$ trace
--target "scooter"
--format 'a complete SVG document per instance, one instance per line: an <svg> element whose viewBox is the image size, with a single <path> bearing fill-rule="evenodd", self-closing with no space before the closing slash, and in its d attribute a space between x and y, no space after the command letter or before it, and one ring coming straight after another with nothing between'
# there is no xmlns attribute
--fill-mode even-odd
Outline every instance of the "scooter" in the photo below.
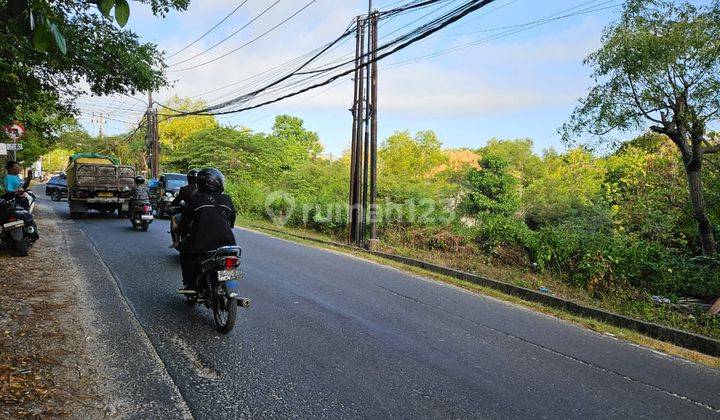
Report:
<svg viewBox="0 0 720 420"><path fill-rule="evenodd" d="M245 276L239 269L240 262L241 248L237 246L225 246L200 256L198 261L201 272L197 280L198 291L184 293L189 304L202 303L205 307L212 310L216 328L220 333L227 334L232 330L236 322L237 307L249 308L251 303L250 299L242 297L238 293L239 281Z"/></svg>
<svg viewBox="0 0 720 420"><path fill-rule="evenodd" d="M32 213L35 205L36 197L31 191L17 191L4 194L0 198L0 241L7 245L12 245L19 256L27 256L32 245L39 237Z"/></svg>
<svg viewBox="0 0 720 420"><path fill-rule="evenodd" d="M154 219L152 205L148 202L143 202L135 205L130 216L130 220L132 225L134 229L142 231L147 231L150 225Z"/></svg>

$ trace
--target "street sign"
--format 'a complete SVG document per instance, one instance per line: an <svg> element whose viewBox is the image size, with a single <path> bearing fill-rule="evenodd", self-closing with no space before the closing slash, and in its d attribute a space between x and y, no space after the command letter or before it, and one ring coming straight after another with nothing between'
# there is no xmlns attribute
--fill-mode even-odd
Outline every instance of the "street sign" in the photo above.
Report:
<svg viewBox="0 0 720 420"><path fill-rule="evenodd" d="M20 143L6 143L8 144L4 144L4 145L8 151L19 151L23 150L23 145Z"/></svg>
<svg viewBox="0 0 720 420"><path fill-rule="evenodd" d="M5 126L4 129L5 132L10 139L16 141L20 139L25 133L25 129L23 125L17 122Z"/></svg>
<svg viewBox="0 0 720 420"><path fill-rule="evenodd" d="M4 143L0 143L0 156L4 156L7 155L7 151L6 144Z"/></svg>

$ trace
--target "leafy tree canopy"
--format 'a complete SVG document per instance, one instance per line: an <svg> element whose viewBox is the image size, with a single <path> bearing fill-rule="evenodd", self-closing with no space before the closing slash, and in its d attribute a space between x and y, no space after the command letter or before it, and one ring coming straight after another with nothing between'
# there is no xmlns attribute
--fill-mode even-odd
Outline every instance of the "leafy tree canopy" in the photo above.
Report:
<svg viewBox="0 0 720 420"><path fill-rule="evenodd" d="M300 118L287 115L277 115L270 137L272 141L278 142L285 154L285 169L291 169L295 167L310 158L316 157L324 149L319 140L318 134L314 132L306 130L303 126L304 122Z"/></svg>
<svg viewBox="0 0 720 420"><path fill-rule="evenodd" d="M686 2L681 3L668 0L628 0L620 20L607 28L603 37L603 45L586 59L586 63L594 68L595 86L575 111L563 130L565 139L570 142L579 132L589 132L603 139L615 130L635 130L646 128L670 138L679 152L686 170L689 195L704 255L713 255L717 252L713 229L707 212L701 173L705 154L720 152L720 142L706 135L707 128L720 119L720 1L716 0L709 5L698 7Z"/></svg>
<svg viewBox="0 0 720 420"><path fill-rule="evenodd" d="M508 173L508 162L501 157L486 155L479 160L480 169L470 169L467 179L467 191L462 204L464 212L471 215L486 214L506 216L512 216L518 208L519 198L516 190L517 180Z"/></svg>
<svg viewBox="0 0 720 420"><path fill-rule="evenodd" d="M162 145L166 148L173 149L179 146L181 142L194 133L209 128L218 127L218 123L214 116L206 115L192 115L180 117L173 117L177 112L165 109L160 112L158 128ZM167 107L185 112L192 111L204 108L207 104L201 100L196 101L189 98L182 98L175 96L168 101Z"/></svg>
<svg viewBox="0 0 720 420"><path fill-rule="evenodd" d="M512 174L521 180L523 186L527 186L535 179L539 177L542 171L542 160L533 151L533 141L529 139L505 140L499 140L494 138L489 140L486 146L482 147L479 151L481 156L490 155L502 158L509 164L509 168Z"/></svg>
<svg viewBox="0 0 720 420"><path fill-rule="evenodd" d="M67 0L0 0L0 100L0 124L20 120L32 124L26 117L40 110L62 116L74 112L72 101L78 94L87 93L98 95L154 89L166 83L163 73L164 64L154 44L141 42L136 34L118 27L115 22L124 25L131 13L127 0ZM171 9L185 10L190 0L142 0L133 4L143 3L149 5L155 15L162 16ZM81 82L87 85L87 92L80 86ZM114 9L114 16L109 15Z"/></svg>

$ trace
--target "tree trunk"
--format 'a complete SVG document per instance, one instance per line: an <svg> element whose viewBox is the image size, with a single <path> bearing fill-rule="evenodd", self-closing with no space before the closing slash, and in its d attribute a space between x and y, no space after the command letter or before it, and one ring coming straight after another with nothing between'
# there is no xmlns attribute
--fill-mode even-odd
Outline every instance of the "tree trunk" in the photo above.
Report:
<svg viewBox="0 0 720 420"><path fill-rule="evenodd" d="M720 314L720 298L715 301L715 302L708 311L710 312L708 313L717 315Z"/></svg>
<svg viewBox="0 0 720 420"><path fill-rule="evenodd" d="M692 205L694 217L698 225L699 235L702 249L704 255L709 256L715 255L717 251L715 238L711 224L707 214L704 197L701 173L701 167L687 167L687 176L689 187L690 198Z"/></svg>

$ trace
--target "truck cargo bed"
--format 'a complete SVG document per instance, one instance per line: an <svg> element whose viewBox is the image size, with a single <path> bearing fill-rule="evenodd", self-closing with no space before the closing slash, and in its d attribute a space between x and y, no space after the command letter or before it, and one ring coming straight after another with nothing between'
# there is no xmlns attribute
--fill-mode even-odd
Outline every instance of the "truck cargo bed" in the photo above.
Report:
<svg viewBox="0 0 720 420"><path fill-rule="evenodd" d="M97 191L120 191L125 187L134 188L134 182L135 170L130 166L121 165L91 164L76 163L72 168L73 170L68 173L69 189L77 189Z"/></svg>

